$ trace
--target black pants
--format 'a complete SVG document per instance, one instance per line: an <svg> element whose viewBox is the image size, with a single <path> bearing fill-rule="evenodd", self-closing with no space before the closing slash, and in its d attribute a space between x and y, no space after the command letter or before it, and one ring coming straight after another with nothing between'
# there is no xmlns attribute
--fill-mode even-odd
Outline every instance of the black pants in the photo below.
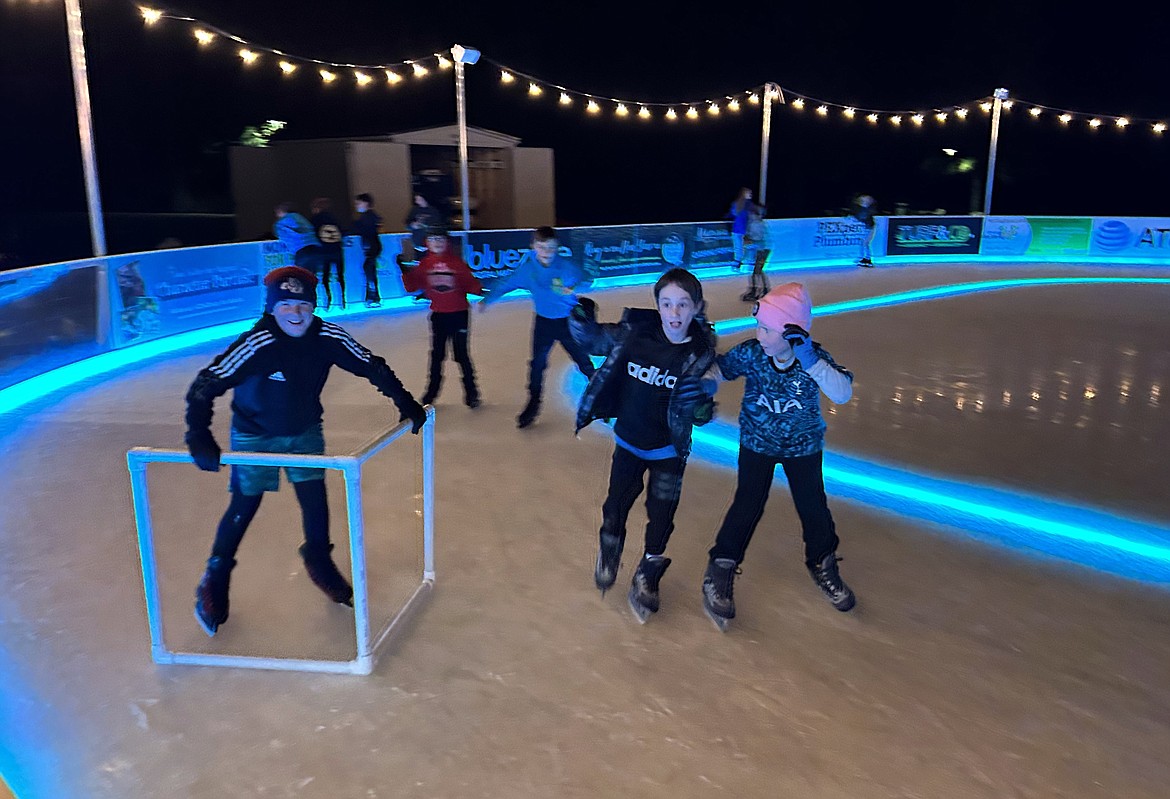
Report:
<svg viewBox="0 0 1170 799"><path fill-rule="evenodd" d="M787 478L795 507L801 522L806 565L815 566L828 554L836 551L839 542L824 490L822 466L823 452L818 452L800 457L776 459L741 447L739 451L737 485L734 498L716 538L715 544L709 552L710 558L728 558L742 564L750 540L763 514L777 463L781 465Z"/></svg>
<svg viewBox="0 0 1170 799"><path fill-rule="evenodd" d="M344 274L343 251L339 249L332 251L323 247L320 259L320 281L325 295L325 308L329 308L332 304L333 300L331 288L331 277L335 272L340 291L339 302L341 307L345 308L345 285Z"/></svg>
<svg viewBox="0 0 1170 799"><path fill-rule="evenodd" d="M618 445L613 454L608 495L602 507L603 521L600 533L617 536L624 541L628 516L634 503L643 490L643 477L649 470L649 486L646 502L648 520L645 535L645 553L652 555L662 555L674 528L673 519L680 499L685 461L677 457L646 461Z"/></svg>
<svg viewBox="0 0 1170 799"><path fill-rule="evenodd" d="M550 353L554 343L559 342L586 377L591 377L596 370L587 352L574 341L569 330L567 318L548 318L536 314L534 322L532 340L532 355L529 367L529 393L531 399L540 400L542 394L544 373L547 366Z"/></svg>
<svg viewBox="0 0 1170 799"><path fill-rule="evenodd" d="M328 551L330 541L329 530L329 514L324 479L291 483L301 509L305 542L311 550ZM260 506L264 494L250 495L232 492L230 503L218 526L211 554L230 561L234 558L244 535Z"/></svg>
<svg viewBox="0 0 1170 799"><path fill-rule="evenodd" d="M478 390L476 386L474 370L469 353L469 312L465 310L445 313L432 312L430 316L432 336L432 343L430 355L428 384L425 395L428 399L438 396L442 381L442 371L447 349L447 342L451 340L454 360L461 366L465 401L470 403L478 398Z"/></svg>
<svg viewBox="0 0 1170 799"><path fill-rule="evenodd" d="M363 264L363 270L366 282L365 302L370 303L375 303L381 300L378 287L377 266L378 259L382 250L366 249Z"/></svg>

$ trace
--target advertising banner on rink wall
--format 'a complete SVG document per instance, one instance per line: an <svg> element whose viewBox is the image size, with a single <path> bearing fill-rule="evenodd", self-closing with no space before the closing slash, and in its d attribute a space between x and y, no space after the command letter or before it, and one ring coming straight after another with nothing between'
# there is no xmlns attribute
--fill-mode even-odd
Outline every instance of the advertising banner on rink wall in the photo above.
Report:
<svg viewBox="0 0 1170 799"><path fill-rule="evenodd" d="M1092 220L1092 228L1089 244L1089 254L1097 258L1132 258L1146 260L1170 260L1170 218L1119 218L1097 217Z"/></svg>
<svg viewBox="0 0 1170 799"><path fill-rule="evenodd" d="M1041 260L1047 257L1074 257L1087 255L1092 224L1091 218L1053 217L993 217L985 218L984 222L980 254L992 256L1030 256Z"/></svg>
<svg viewBox="0 0 1170 799"><path fill-rule="evenodd" d="M887 217L886 254L892 256L916 256L935 257L941 255L972 255L979 254L983 217L969 217L928 216L924 217Z"/></svg>
<svg viewBox="0 0 1170 799"><path fill-rule="evenodd" d="M767 220L767 246L770 250L768 264L808 261L856 261L860 254L862 242L871 234L871 230L851 217L819 218ZM876 217L871 245L874 256L881 256L885 238L886 217Z"/></svg>
<svg viewBox="0 0 1170 799"><path fill-rule="evenodd" d="M674 267L693 269L730 266L733 262L730 223L712 223L643 225L567 228L559 230L559 254L579 267L592 279L639 274L658 274ZM464 241L463 255L473 272L489 291L494 282L512 273L531 249L532 230L504 230L459 232L452 235Z"/></svg>
<svg viewBox="0 0 1170 799"><path fill-rule="evenodd" d="M258 317L263 311L262 275L267 269L267 259L274 254L268 245L284 248L275 241L156 251L107 258L113 345L119 347L237 320Z"/></svg>

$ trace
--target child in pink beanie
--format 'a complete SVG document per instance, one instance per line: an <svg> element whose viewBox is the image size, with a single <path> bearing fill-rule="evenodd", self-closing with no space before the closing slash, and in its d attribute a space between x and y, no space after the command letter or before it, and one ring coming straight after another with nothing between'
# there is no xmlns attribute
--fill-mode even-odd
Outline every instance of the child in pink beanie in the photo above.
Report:
<svg viewBox="0 0 1170 799"><path fill-rule="evenodd" d="M824 491L822 465L825 425L818 398L822 392L835 404L847 403L852 395L852 373L837 364L826 350L811 340L812 303L804 285L790 282L772 289L756 303L757 335L717 357L716 379L747 378L740 416L740 441L736 493L709 554L709 562L702 586L704 609L719 629L726 630L735 613L732 585L751 538L763 514L776 465L782 466L802 525L806 565L814 581L838 611L853 609L856 597L839 576L836 552L839 543Z"/></svg>

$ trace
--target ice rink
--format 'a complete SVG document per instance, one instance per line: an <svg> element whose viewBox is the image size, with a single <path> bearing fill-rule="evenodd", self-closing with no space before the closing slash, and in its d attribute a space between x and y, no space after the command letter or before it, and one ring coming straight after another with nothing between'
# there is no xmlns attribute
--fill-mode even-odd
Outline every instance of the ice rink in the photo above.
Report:
<svg viewBox="0 0 1170 799"><path fill-rule="evenodd" d="M554 349L542 417L532 429L515 429L524 400L532 305L512 298L472 317L471 349L486 404L465 409L453 361L436 408L436 587L367 677L157 665L152 660L125 452L133 446L181 448L185 388L228 339L138 365L31 408L0 416L5 479L0 484L0 768L20 799L199 797L773 797L951 799L1166 797L1170 780L1170 454L1170 283L1099 282L1018 286L816 317L811 333L855 376L853 400L828 414L827 452L842 477L828 482L846 580L859 596L855 612L839 614L822 597L803 567L798 524L784 482L778 482L734 589L739 616L724 635L701 612L700 585L709 545L731 499L736 477L714 445L699 446L689 463L658 614L639 626L624 600L645 517L638 502L617 587L602 600L591 577L613 438L599 422L573 437L570 362ZM192 596L226 501L226 473L207 475L191 465L161 464L150 470L165 624L170 644L201 651L299 657L353 657L353 611L332 604L308 581L297 553L301 522L291 490L267 497L238 555L229 621L209 640L191 617ZM406 436L372 461L363 480L373 614L383 621L419 579L417 437ZM772 281L802 280L818 306L928 287L1025 277L1170 278L1170 270L1140 267L950 265L771 273ZM929 479L940 497L974 487L993 507L1022 496L1056 525L1028 535L982 529L921 498L914 513L854 478L877 473L888 481ZM429 336L425 312L332 316L389 363L417 397L423 391ZM335 369L323 397L328 452L347 453L398 417L370 384ZM745 316L744 276L704 281L712 321ZM649 285L593 292L603 321L616 321L623 306L653 304ZM349 573L341 481L329 478L333 534L341 570ZM714 435L735 425L743 381L722 387ZM230 413L226 398L217 404L215 435L225 447ZM720 351L753 333L721 335Z"/></svg>

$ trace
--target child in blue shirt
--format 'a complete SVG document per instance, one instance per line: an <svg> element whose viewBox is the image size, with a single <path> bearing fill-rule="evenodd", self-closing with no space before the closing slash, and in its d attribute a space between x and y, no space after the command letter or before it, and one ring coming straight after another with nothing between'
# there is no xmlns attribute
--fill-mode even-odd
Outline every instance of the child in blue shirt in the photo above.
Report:
<svg viewBox="0 0 1170 799"><path fill-rule="evenodd" d="M587 378L592 377L595 369L585 350L573 340L568 327L568 315L578 303L576 291L586 289L591 281L572 263L559 255L557 233L552 227L544 226L533 231L532 250L523 259L514 272L494 285L480 306L482 311L506 294L516 289L525 289L531 293L535 311L528 387L529 397L527 404L517 418L517 426L523 429L532 425L539 413L543 387L543 377L553 345L559 342Z"/></svg>
<svg viewBox="0 0 1170 799"><path fill-rule="evenodd" d="M736 493L711 550L702 588L705 611L722 631L736 615L731 588L752 536L762 516L777 464L783 468L802 527L806 565L815 582L838 611L853 609L856 597L839 576L836 552L839 541L824 491L822 465L825 425L818 396L823 393L835 404L847 403L852 395L852 373L837 364L828 352L811 339L812 303L803 284L789 283L774 288L755 305L756 338L741 343L717 358L716 379L747 378L740 416L740 443Z"/></svg>

